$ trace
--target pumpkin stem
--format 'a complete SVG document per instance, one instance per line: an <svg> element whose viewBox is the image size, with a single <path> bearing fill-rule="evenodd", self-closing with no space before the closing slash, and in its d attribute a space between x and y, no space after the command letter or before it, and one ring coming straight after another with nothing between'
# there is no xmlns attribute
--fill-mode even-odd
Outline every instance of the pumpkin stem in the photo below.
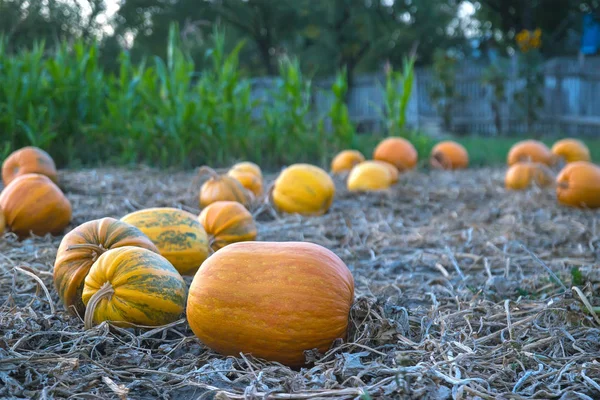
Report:
<svg viewBox="0 0 600 400"><path fill-rule="evenodd" d="M434 153L431 158L431 162L432 166L436 169L446 169L446 166L444 162L444 158L442 154L438 153Z"/></svg>
<svg viewBox="0 0 600 400"><path fill-rule="evenodd" d="M87 330L93 328L93 319L96 307L102 299L106 298L110 298L115 292L113 287L111 283L108 281L106 281L97 292L92 295L86 307L84 318L84 328Z"/></svg>
<svg viewBox="0 0 600 400"><path fill-rule="evenodd" d="M211 178L215 179L219 179L220 177L220 175L213 169L207 166L202 166L198 171L198 177L201 177L205 175L209 175Z"/></svg>
<svg viewBox="0 0 600 400"><path fill-rule="evenodd" d="M69 251L79 249L86 249L91 251L94 253L93 258L94 261L101 255L109 249L104 248L101 244L84 243L82 244L77 244L69 245L66 250Z"/></svg>

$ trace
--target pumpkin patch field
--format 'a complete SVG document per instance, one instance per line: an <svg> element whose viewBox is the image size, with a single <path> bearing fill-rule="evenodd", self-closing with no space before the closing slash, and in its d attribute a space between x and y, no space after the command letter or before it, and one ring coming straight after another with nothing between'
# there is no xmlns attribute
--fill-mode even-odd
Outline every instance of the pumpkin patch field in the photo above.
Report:
<svg viewBox="0 0 600 400"><path fill-rule="evenodd" d="M600 268L600 225L597 210L572 206L583 200L594 207L600 182L598 168L580 159L559 176L558 168L529 164L506 175L510 162L503 167L470 167L461 147L449 146L416 168L412 151L408 160L391 157L395 152L383 147L377 163L351 154L339 158L330 172L304 163L283 171L263 169L251 163L207 171L166 171L142 167L63 170L46 179L43 169L5 184L5 232L0 238L0 398L19 399L365 399L591 399L600 397ZM541 160L524 159L514 153L515 164ZM25 235L34 225L40 235ZM353 168L351 188L346 184Z"/></svg>

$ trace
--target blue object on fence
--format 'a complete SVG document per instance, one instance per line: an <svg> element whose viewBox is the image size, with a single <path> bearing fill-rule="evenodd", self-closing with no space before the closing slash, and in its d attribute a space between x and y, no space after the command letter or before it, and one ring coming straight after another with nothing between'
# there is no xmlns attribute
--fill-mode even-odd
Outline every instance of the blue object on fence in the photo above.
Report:
<svg viewBox="0 0 600 400"><path fill-rule="evenodd" d="M583 54L590 55L596 54L600 49L600 23L594 18L593 14L587 14L583 16L583 31L582 38L581 51Z"/></svg>

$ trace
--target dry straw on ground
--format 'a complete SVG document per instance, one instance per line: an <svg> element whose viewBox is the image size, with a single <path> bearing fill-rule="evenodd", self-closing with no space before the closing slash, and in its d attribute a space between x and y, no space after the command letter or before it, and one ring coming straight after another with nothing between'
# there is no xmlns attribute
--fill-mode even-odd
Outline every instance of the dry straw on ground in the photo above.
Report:
<svg viewBox="0 0 600 400"><path fill-rule="evenodd" d="M386 398L581 399L600 398L600 320L588 310L598 303L593 294L600 279L594 269L598 260L598 213L558 207L551 189L508 194L502 187L503 171L499 169L477 171L416 173L403 176L400 183L389 193L362 195L348 194L340 181L332 211L321 217L277 216L267 205L255 210L259 225L259 240L301 240L317 242L335 251L353 271L357 285L349 341L335 344L327 354L306 353L314 365L298 371L245 356L227 359L207 349L193 335L185 320L159 329L112 329L105 323L85 332L81 320L66 315L52 284L52 265L60 238L35 238L19 242L9 233L0 242L0 398L116 398L319 399ZM61 184L74 205L73 226L103 216L119 217L135 209L150 206L175 206L198 212L196 195L188 191L193 174L165 173L143 170L96 170L62 173ZM573 268L581 270L584 282L573 282Z"/></svg>

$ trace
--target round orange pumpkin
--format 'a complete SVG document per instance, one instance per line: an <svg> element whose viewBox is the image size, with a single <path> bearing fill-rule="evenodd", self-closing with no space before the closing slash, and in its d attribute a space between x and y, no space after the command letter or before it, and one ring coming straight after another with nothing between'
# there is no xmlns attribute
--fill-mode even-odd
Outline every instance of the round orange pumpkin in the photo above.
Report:
<svg viewBox="0 0 600 400"><path fill-rule="evenodd" d="M139 229L129 224L112 218L107 217L86 222L77 227L64 236L58 249L53 272L55 286L60 298L69 312L83 316L85 308L81 298L85 279L92 265L100 255L110 249L127 246L141 247L159 254L158 249L147 236L142 233Z"/></svg>
<svg viewBox="0 0 600 400"><path fill-rule="evenodd" d="M518 162L535 162L548 165L552 165L554 161L554 156L548 147L540 141L530 139L528 140L520 141L513 145L508 153L507 160L508 165L511 166Z"/></svg>
<svg viewBox="0 0 600 400"><path fill-rule="evenodd" d="M245 161L247 162L240 162L233 165L230 169L235 171L242 172L251 173L253 174L262 180L262 173L261 168L256 164L251 162Z"/></svg>
<svg viewBox="0 0 600 400"><path fill-rule="evenodd" d="M567 138L555 142L551 149L552 153L554 154L557 159L562 159L565 163L570 163L578 161L590 161L591 159L590 152L587 146L581 141L576 139L571 138Z"/></svg>
<svg viewBox="0 0 600 400"><path fill-rule="evenodd" d="M25 174L17 177L10 182L0 194L0 208L3 209L7 224L14 233L21 237L27 236L31 233L42 236L48 233L57 234L61 232L69 225L72 215L72 209L69 201L57 185L44 175L38 174Z"/></svg>
<svg viewBox="0 0 600 400"><path fill-rule="evenodd" d="M416 167L418 159L418 153L412 144L406 139L398 137L389 137L380 142L373 153L373 159L384 161L394 165L397 169L401 171L414 169Z"/></svg>
<svg viewBox="0 0 600 400"><path fill-rule="evenodd" d="M468 168L467 167L469 163L469 158L467 150L459 143L452 141L444 141L437 144L431 151L430 162L432 167L441 169L452 170Z"/></svg>
<svg viewBox="0 0 600 400"><path fill-rule="evenodd" d="M193 275L210 253L207 234L195 215L189 212L180 209L167 207L155 207L136 211L124 216L120 220L136 227L146 235L156 246L161 254L183 275Z"/></svg>
<svg viewBox="0 0 600 400"><path fill-rule="evenodd" d="M399 172L397 168L393 165L387 162L379 160L369 160L369 162L376 163L383 166L387 169L390 174L392 184L397 183L399 180Z"/></svg>
<svg viewBox="0 0 600 400"><path fill-rule="evenodd" d="M576 161L566 165L557 177L556 182L557 185L556 190L558 202L564 205L575 207L588 208L596 208L600 207L600 167L587 161Z"/></svg>
<svg viewBox="0 0 600 400"><path fill-rule="evenodd" d="M552 173L545 164L529 162L519 162L512 165L507 171L505 177L505 188L513 190L524 190L534 184L540 187L545 187L550 185L555 181Z"/></svg>
<svg viewBox="0 0 600 400"><path fill-rule="evenodd" d="M147 326L161 326L180 319L184 310L187 294L186 283L174 267L161 255L141 247L127 246L106 251L93 264L85 280L81 299L86 307L84 319L86 330L103 321L110 321L118 326L142 325Z"/></svg>
<svg viewBox="0 0 600 400"><path fill-rule="evenodd" d="M209 241L213 250L217 250L225 246L235 242L246 241L252 241L256 239L257 231L255 222L252 215L244 206L237 202L229 201L217 201L204 208L198 218L209 236Z"/></svg>
<svg viewBox="0 0 600 400"><path fill-rule="evenodd" d="M327 212L333 201L335 194L335 186L333 181L327 172L320 168L309 164L300 163L294 164L284 169L277 178L274 184L272 195L272 200L276 208L280 211L288 213L295 213L307 216L323 215Z"/></svg>
<svg viewBox="0 0 600 400"><path fill-rule="evenodd" d="M347 179L347 189L350 191L376 191L388 189L392 183L392 177L387 167L378 163L370 161L365 161L355 166L351 171Z"/></svg>
<svg viewBox="0 0 600 400"><path fill-rule="evenodd" d="M8 156L3 163L2 170L2 179L6 187L12 180L18 176L30 173L35 173L47 176L51 180L56 183L58 178L55 163L49 154L38 147L28 146L15 151Z"/></svg>
<svg viewBox="0 0 600 400"><path fill-rule="evenodd" d="M291 366L300 366L305 364L304 350L319 349L324 354L336 339L346 337L350 309L353 303L354 291L354 280L348 268L336 254L321 246L306 242L238 242L225 247L213 254L202 266L191 283L187 304L187 316L191 329L202 342L221 354L237 356L240 352Z"/></svg>
<svg viewBox="0 0 600 400"><path fill-rule="evenodd" d="M357 150L344 150L337 154L332 161L330 166L332 174L338 174L350 171L356 165L366 160L361 152Z"/></svg>
<svg viewBox="0 0 600 400"><path fill-rule="evenodd" d="M227 175L235 179L245 188L251 192L257 197L260 197L263 193L263 182L261 177L252 172L246 172L239 169L232 169L228 171Z"/></svg>
<svg viewBox="0 0 600 400"><path fill-rule="evenodd" d="M199 202L201 209L216 201L236 201L247 207L251 205L251 192L244 187L239 181L228 175L220 175L212 169L208 167L202 167L199 174L207 174L211 177L201 186L199 197Z"/></svg>

